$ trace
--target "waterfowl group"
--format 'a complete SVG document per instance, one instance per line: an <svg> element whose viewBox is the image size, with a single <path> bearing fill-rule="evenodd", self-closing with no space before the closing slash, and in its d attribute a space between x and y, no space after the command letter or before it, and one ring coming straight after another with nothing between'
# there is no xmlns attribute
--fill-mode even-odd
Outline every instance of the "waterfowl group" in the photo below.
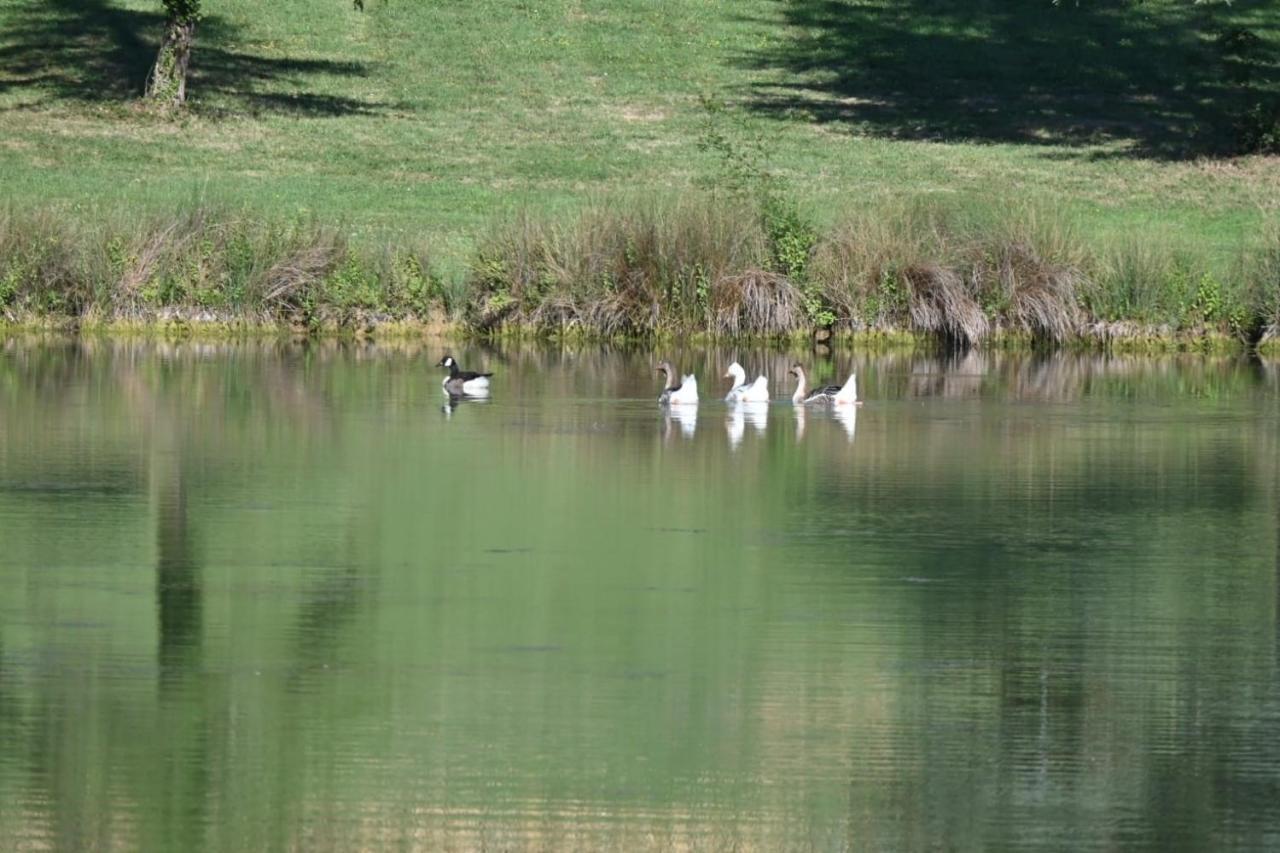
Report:
<svg viewBox="0 0 1280 853"><path fill-rule="evenodd" d="M797 382L792 398L795 405L828 404L840 406L857 406L862 404L857 398L856 373L851 373L843 386L827 385L808 390L805 372L801 365L796 364L788 370ZM728 403L768 403L770 398L767 376L760 374L750 385L746 381L746 373L742 366L735 361L729 367L724 377L734 381L725 399ZM666 376L666 385L658 399L660 404L666 405L698 403L696 378L692 374L683 376L680 382L676 381L677 373L670 363L663 361L655 368Z"/></svg>
<svg viewBox="0 0 1280 853"><path fill-rule="evenodd" d="M798 408L813 404L828 404L839 407L851 407L863 405L857 398L856 373L851 373L843 386L825 385L809 390L804 368L796 363L788 371L797 381L791 400ZM447 369L449 374L442 380L442 387L453 399L465 396L484 397L488 395L492 372L464 371L450 354L445 354L435 366ZM760 373L752 383L747 383L745 369L736 361L729 365L724 377L732 380L732 385L724 400L738 407L754 408L770 401L768 377ZM656 366L656 371L664 375L664 387L658 398L660 405L694 407L698 402L697 379L692 373L681 377L669 362L663 361ZM733 419L733 425L739 432L745 419L745 415ZM751 418L759 423L762 413Z"/></svg>

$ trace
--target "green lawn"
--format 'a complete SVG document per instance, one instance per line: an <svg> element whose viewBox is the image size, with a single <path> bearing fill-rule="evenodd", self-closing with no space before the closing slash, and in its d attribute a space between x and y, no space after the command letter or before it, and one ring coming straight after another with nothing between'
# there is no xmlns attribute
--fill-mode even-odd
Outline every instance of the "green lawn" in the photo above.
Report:
<svg viewBox="0 0 1280 853"><path fill-rule="evenodd" d="M197 42L189 114L175 120L155 118L135 107L160 28L159 3L140 0L0 0L0 172L5 200L18 206L61 204L83 212L166 209L198 197L283 215L346 221L356 235L391 230L426 237L457 259L494 217L518 208L555 211L620 194L679 192L717 181L725 158L699 147L709 122L784 178L819 218L884 200L931 196L985 204L1030 199L1078 220L1085 234L1154 233L1203 253L1234 255L1280 199L1280 159L1260 156L1229 158L1232 111L1251 96L1277 91L1280 5L1264 0L1200 7L1187 0L1150 0L1142 4L1019 0L792 0L367 0L363 15L344 0L209 0ZM1244 25L1261 37L1248 64L1220 46L1216 33ZM729 107L711 119L704 98Z"/></svg>

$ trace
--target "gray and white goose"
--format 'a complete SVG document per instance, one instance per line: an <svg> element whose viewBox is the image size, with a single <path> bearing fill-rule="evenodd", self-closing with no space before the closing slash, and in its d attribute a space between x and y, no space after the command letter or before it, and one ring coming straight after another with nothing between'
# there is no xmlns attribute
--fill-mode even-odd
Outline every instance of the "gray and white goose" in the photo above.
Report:
<svg viewBox="0 0 1280 853"><path fill-rule="evenodd" d="M659 403L663 405L696 405L698 401L698 395L696 378L691 374L684 376L677 381L678 374L669 362L663 361L657 365L656 371L665 374L666 384L658 399Z"/></svg>
<svg viewBox="0 0 1280 853"><path fill-rule="evenodd" d="M819 386L808 392L805 373L801 365L795 364L788 372L797 379L796 389L792 396L793 403L798 405L811 404L862 405L857 399L856 380L856 373L851 373L844 386L831 385Z"/></svg>

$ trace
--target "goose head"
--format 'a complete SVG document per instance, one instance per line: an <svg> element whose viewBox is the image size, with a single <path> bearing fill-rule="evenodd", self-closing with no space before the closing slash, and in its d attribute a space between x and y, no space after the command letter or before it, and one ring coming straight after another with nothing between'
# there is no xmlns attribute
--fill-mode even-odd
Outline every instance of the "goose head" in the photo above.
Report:
<svg viewBox="0 0 1280 853"><path fill-rule="evenodd" d="M676 375L674 368L666 360L656 365L655 371L664 374L666 381L666 385L670 388Z"/></svg>
<svg viewBox="0 0 1280 853"><path fill-rule="evenodd" d="M457 364L451 355L446 354L435 366L447 368L452 371L457 368Z"/></svg>
<svg viewBox="0 0 1280 853"><path fill-rule="evenodd" d="M729 378L733 380L733 388L745 384L746 378L745 371L740 364L735 361L728 368L724 378Z"/></svg>

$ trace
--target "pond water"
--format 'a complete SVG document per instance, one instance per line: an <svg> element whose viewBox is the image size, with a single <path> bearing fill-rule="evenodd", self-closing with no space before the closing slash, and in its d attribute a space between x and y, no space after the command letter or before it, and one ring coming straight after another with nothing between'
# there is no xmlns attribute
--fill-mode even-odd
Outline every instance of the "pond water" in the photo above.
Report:
<svg viewBox="0 0 1280 853"><path fill-rule="evenodd" d="M463 366L496 372L490 400L442 406L440 347L11 342L0 348L0 838L7 849L437 849L1262 848L1280 844L1280 365L1234 360L682 350L453 348ZM829 382L856 368L866 405L852 418L792 410L781 381L766 412L736 415L719 400L730 359L778 378L796 357ZM655 402L659 356L699 375L705 399L691 416L666 418Z"/></svg>

